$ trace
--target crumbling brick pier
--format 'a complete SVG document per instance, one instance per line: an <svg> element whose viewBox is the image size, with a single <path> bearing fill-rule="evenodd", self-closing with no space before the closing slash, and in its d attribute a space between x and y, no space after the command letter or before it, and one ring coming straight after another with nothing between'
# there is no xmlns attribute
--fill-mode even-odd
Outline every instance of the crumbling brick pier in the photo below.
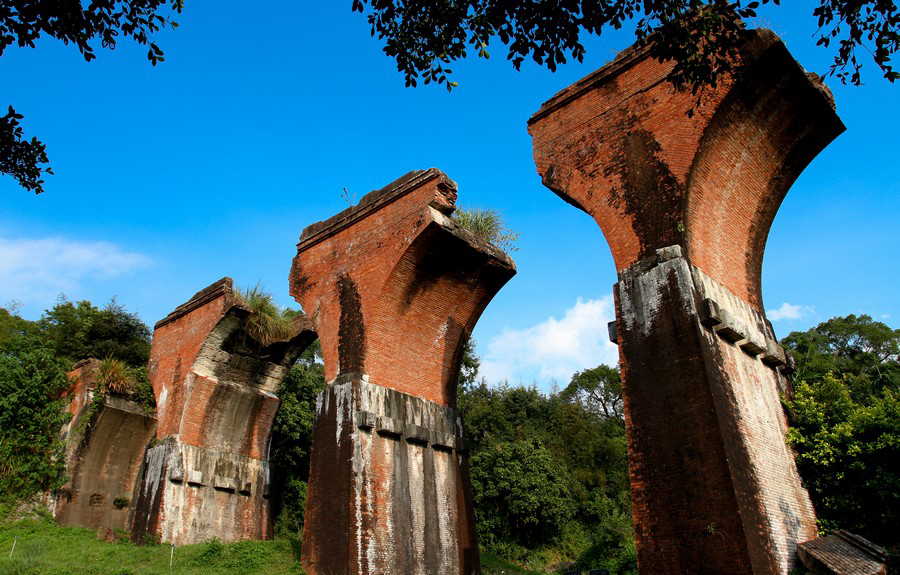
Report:
<svg viewBox="0 0 900 575"><path fill-rule="evenodd" d="M267 344L256 341L246 328L250 312L235 295L230 278L225 278L201 291L155 325L148 372L157 402L157 444L147 449L132 527L132 538L139 542L149 537L177 544L193 543L215 538L224 541L272 538L272 520L268 501L269 477L268 447L273 423L280 403L276 393L289 368L317 337L304 318L296 318L290 338Z"/></svg>
<svg viewBox="0 0 900 575"><path fill-rule="evenodd" d="M654 60L647 49L636 48L547 101L529 122L537 168L547 187L597 220L609 244L620 278L615 288L617 320L610 333L620 348L635 527L640 572L648 574L787 574L794 564L796 544L816 536L815 515L784 440L786 425L778 394L790 391L781 369L787 360L764 313L760 280L762 259L769 228L788 189L807 164L844 129L827 88L801 68L771 31L755 31L735 74L703 93L701 104L689 91L677 92L666 79L672 65Z"/></svg>

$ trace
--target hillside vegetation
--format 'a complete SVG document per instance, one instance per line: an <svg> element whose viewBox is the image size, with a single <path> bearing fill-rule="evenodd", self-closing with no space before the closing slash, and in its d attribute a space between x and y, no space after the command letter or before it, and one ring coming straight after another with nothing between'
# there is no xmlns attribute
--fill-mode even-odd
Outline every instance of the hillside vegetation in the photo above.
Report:
<svg viewBox="0 0 900 575"><path fill-rule="evenodd" d="M470 465L477 526L485 573L532 575L571 569L608 569L616 575L637 573L630 503L621 380L617 369L602 365L575 374L565 388L544 394L535 387L516 387L479 378L479 360L470 341L464 353L457 401L470 449ZM794 396L783 400L792 427L788 439L797 456L798 468L814 502L823 532L841 528L854 531L896 552L900 544L900 436L900 332L864 315L831 319L805 332L794 332L781 341L798 359ZM68 416L61 414L66 369L84 353L120 363L119 369L143 390L150 331L136 316L113 302L101 310L88 302L61 301L34 323L0 307L0 503L8 507L64 482L58 429ZM276 541L225 545L215 541L176 549L171 573L296 573L303 521L316 394L325 386L319 346L314 344L291 369L278 394L284 402L274 424L271 453L273 514L276 518ZM56 527L45 520L11 522L0 523L0 574L135 574L168 573L169 547L100 542L91 530ZM17 535L14 557L7 557Z"/></svg>

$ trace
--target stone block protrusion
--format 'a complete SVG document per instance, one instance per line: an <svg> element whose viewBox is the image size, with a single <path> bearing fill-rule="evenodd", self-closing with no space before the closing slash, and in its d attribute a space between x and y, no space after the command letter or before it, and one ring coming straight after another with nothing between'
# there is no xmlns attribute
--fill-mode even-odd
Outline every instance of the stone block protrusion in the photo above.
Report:
<svg viewBox="0 0 900 575"><path fill-rule="evenodd" d="M456 184L435 168L413 172L362 198L359 204L303 230L290 274L291 293L307 312L320 339L328 387L320 397L314 433L301 561L310 575L398 573L469 574L480 570L466 457L458 448L455 404L457 380L463 348L476 321L492 297L515 273L515 265L505 253L462 228L451 218L457 194Z"/></svg>
<svg viewBox="0 0 900 575"><path fill-rule="evenodd" d="M429 444L431 435L427 429L421 426L413 424L406 424L404 433L405 437L408 442L417 443L425 445Z"/></svg>
<svg viewBox="0 0 900 575"><path fill-rule="evenodd" d="M611 321L607 323L608 329L608 335L610 342L615 343L613 344L618 344L618 340L617 329L616 321Z"/></svg>
<svg viewBox="0 0 900 575"><path fill-rule="evenodd" d="M360 411L357 415L357 424L358 428L367 430L371 430L376 427L377 423L377 416L371 412L365 411Z"/></svg>
<svg viewBox="0 0 900 575"><path fill-rule="evenodd" d="M529 120L536 166L545 186L595 219L609 244L620 279L616 285L616 332L621 364L638 565L641 574L726 573L737 575L787 575L794 566L796 544L816 534L815 516L784 439L786 424L779 394L789 394L789 359L783 361L763 306L760 276L766 239L780 203L796 178L820 151L844 130L828 91L817 77L808 75L771 31L751 30L732 73L705 92L700 102L689 90L677 90L667 81L674 62L657 60L650 45L631 47L607 65L549 99Z"/></svg>
<svg viewBox="0 0 900 575"><path fill-rule="evenodd" d="M765 342L760 341L755 338L754 335L749 335L739 346L743 351L750 355L755 357L760 355L766 351Z"/></svg>
<svg viewBox="0 0 900 575"><path fill-rule="evenodd" d="M710 298L706 298L701 303L699 315L701 325L707 327L714 328L724 322L724 316L717 302L716 302Z"/></svg>
<svg viewBox="0 0 900 575"><path fill-rule="evenodd" d="M404 428L403 422L384 416L377 417L377 432L382 435L395 438L399 438L402 437Z"/></svg>
<svg viewBox="0 0 900 575"><path fill-rule="evenodd" d="M716 334L725 340L731 343L736 343L746 339L747 328L726 310L721 310L721 315L722 319L721 323L715 326L714 330Z"/></svg>
<svg viewBox="0 0 900 575"><path fill-rule="evenodd" d="M762 362L771 367L776 368L785 365L786 361L785 351L781 346L772 341L767 341L766 346L766 350L761 359Z"/></svg>
<svg viewBox="0 0 900 575"><path fill-rule="evenodd" d="M682 257L682 249L680 245L671 245L656 250L657 262L662 263L673 259Z"/></svg>

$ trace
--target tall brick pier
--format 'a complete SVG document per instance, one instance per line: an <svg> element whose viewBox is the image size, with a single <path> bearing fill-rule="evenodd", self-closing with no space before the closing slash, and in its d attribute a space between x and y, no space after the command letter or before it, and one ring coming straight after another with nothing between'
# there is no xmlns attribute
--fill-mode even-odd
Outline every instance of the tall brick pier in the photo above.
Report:
<svg viewBox="0 0 900 575"><path fill-rule="evenodd" d="M489 299L516 273L511 258L458 227L449 217L454 208L456 185L438 170L414 171L389 185L362 198L358 205L303 230L290 276L291 293L310 317L321 342L328 385L318 398L302 553L304 566L311 575L350 573L357 575L468 575L479 570L470 487L459 419L455 411L456 384L463 346Z"/></svg>
<svg viewBox="0 0 900 575"><path fill-rule="evenodd" d="M759 30L745 48L740 71L707 92L690 117L696 97L674 90L665 78L671 67L650 57L647 50L634 49L549 100L529 121L537 167L547 187L597 220L609 244L620 277L615 289L617 321L610 331L620 348L639 569L648 575L681 574L786 575L794 564L796 544L816 537L815 515L784 441L786 424L778 396L790 388L781 370L786 360L764 311L760 285L761 265L768 231L784 195L805 166L844 129L827 88L803 70L773 33Z"/></svg>
<svg viewBox="0 0 900 575"><path fill-rule="evenodd" d="M132 524L132 539L140 542L149 536L180 545L216 538L225 541L271 538L272 522L268 501L269 475L268 451L271 430L280 402L276 394L290 366L317 337L304 318L296 318L290 338L262 346L246 329L250 312L235 295L230 278L224 278L199 292L155 325L148 372L157 402L157 443L146 451Z"/></svg>

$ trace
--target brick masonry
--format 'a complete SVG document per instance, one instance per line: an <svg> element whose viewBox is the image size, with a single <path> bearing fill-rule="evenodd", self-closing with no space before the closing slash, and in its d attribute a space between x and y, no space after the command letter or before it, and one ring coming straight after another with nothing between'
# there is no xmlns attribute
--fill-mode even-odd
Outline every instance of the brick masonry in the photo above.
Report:
<svg viewBox="0 0 900 575"><path fill-rule="evenodd" d="M156 433L156 418L136 403L120 397L107 397L92 414L89 408L96 391L95 373L99 360L89 359L78 363L68 375L73 384L69 391L71 420L62 430L66 443L66 473L70 480L50 497L51 508L58 523L65 525L78 525L94 529L128 528L144 450ZM126 498L129 503L118 508L115 504L117 498Z"/></svg>
<svg viewBox="0 0 900 575"><path fill-rule="evenodd" d="M794 565L796 544L815 537L815 515L784 441L786 424L778 393L790 393L789 383L780 370L787 360L764 313L760 283L761 264L768 231L782 199L800 172L844 127L836 115L831 95L819 79L804 72L773 33L761 30L744 48L738 72L704 93L700 104L691 93L677 92L665 79L672 65L653 60L646 49L631 48L610 64L549 99L529 121L536 165L545 185L596 219L610 246L620 278L616 286L616 333L622 367L636 541L640 573L659 575L668 573L786 575Z"/></svg>
<svg viewBox="0 0 900 575"><path fill-rule="evenodd" d="M798 549L798 554L805 567L817 575L885 575L890 571L886 564L887 557L884 549L859 536L840 530L825 537L801 544Z"/></svg>
<svg viewBox="0 0 900 575"><path fill-rule="evenodd" d="M146 451L131 536L138 542L149 536L181 545L216 538L224 541L271 538L272 524L268 499L269 474L268 449L272 426L280 404L276 393L289 367L317 337L303 317L296 320L290 339L262 346L247 333L246 324L250 311L238 304L230 278L225 278L198 293L155 326L148 373L156 396L159 421L157 444Z"/></svg>
<svg viewBox="0 0 900 575"><path fill-rule="evenodd" d="M327 386L318 399L301 561L310 574L470 574L479 571L479 564L466 455L459 441L461 430L455 411L456 383L464 344L484 307L516 271L512 260L498 249L478 239L450 219L457 193L456 185L437 169L413 172L362 198L358 205L303 230L290 276L291 293L309 315L322 345Z"/></svg>

